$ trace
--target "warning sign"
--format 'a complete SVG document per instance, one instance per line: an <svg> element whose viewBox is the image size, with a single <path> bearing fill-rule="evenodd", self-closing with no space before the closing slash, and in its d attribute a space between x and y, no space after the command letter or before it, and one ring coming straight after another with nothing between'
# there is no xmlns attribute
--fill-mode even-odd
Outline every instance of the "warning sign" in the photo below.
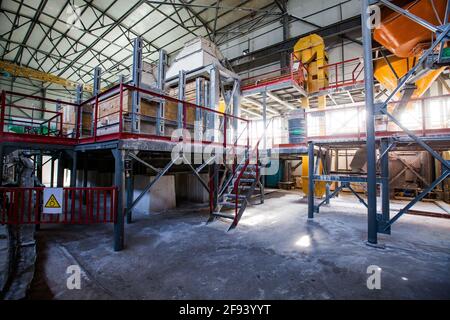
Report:
<svg viewBox="0 0 450 320"><path fill-rule="evenodd" d="M62 212L63 189L64 188L45 188L44 190L43 201L44 206L43 207L43 213L46 214L61 214Z"/></svg>
<svg viewBox="0 0 450 320"><path fill-rule="evenodd" d="M45 205L46 208L59 208L61 207L55 196L52 194L49 199Z"/></svg>

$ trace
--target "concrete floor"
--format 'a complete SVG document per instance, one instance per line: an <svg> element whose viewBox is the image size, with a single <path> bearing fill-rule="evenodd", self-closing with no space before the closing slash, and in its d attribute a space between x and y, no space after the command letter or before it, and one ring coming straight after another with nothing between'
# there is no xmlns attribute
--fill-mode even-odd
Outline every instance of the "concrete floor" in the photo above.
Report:
<svg viewBox="0 0 450 320"><path fill-rule="evenodd" d="M380 235L380 242L386 245L385 250L365 246L367 223L365 209L354 200L336 199L329 208L324 206L314 220L307 220L307 205L300 202L299 193L275 192L263 204L249 207L236 230L227 233L228 222L217 221L206 226L207 213L201 209L183 210L151 216L138 216L136 222L126 226L126 251L114 252L112 248L112 226L64 226L46 227L38 236L39 257L36 277L30 292L30 298L43 299L239 299L450 299L450 220L408 215L401 218L393 228L392 236ZM67 290L66 285L66 267L78 263L83 269L81 290ZM381 290L368 290L366 285L368 265L378 265L381 269Z"/></svg>

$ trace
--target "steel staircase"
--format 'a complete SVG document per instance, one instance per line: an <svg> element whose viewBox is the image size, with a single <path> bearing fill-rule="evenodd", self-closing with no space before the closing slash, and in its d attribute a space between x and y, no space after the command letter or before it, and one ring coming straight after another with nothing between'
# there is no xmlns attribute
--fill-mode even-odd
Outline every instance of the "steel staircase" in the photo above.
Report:
<svg viewBox="0 0 450 320"><path fill-rule="evenodd" d="M225 186L219 194L219 202L215 211L211 213L208 223L213 221L216 218L232 219L232 223L228 230L228 231L234 229L238 224L257 187L262 192L259 180L259 169L258 164L250 164L248 158L245 161L237 166L225 184Z"/></svg>
<svg viewBox="0 0 450 320"><path fill-rule="evenodd" d="M207 223L213 222L216 218L221 218L233 220L228 230L229 231L235 228L238 224L245 210L256 190L259 190L260 203L264 203L264 187L260 180L260 163L259 146L265 135L261 135L254 148L250 151L249 142L247 139L247 145L242 159L238 165L236 158L230 175L223 184L222 188L218 194L218 202L216 207L211 209L210 217ZM267 129L273 120L273 118L268 121L265 129ZM211 189L210 191L210 199L212 198Z"/></svg>

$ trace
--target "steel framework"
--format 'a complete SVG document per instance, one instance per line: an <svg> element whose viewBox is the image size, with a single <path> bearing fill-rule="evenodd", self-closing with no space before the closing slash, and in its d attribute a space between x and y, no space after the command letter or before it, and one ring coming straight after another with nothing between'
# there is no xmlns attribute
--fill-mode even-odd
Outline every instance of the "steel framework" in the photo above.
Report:
<svg viewBox="0 0 450 320"><path fill-rule="evenodd" d="M309 142L308 152L309 156L309 178L308 211L308 218L314 218L314 213L318 211L320 206L336 195L342 188L348 187L350 182L362 182L367 184L367 199L364 203L367 208L368 216L368 228L367 245L378 246L378 233L385 233L390 234L392 225L430 192L450 175L450 161L445 160L438 152L439 148L449 148L450 133L447 129L431 137L426 137L424 131L415 132L409 129L386 109L388 105L396 95L411 79L424 64L428 60L434 56L436 49L443 49L443 44L449 40L450 30L449 18L450 14L450 1L447 2L447 6L444 24L440 26L434 26L405 10L386 0L362 0L362 26L364 57L364 78L366 106L366 132L363 139L352 140L347 137L339 140L324 141L312 138ZM378 101L374 96L374 80L372 58L372 32L369 24L372 10L371 5L383 4L400 14L405 16L433 32L435 36L429 49L424 52L416 66L398 81L398 85L388 96L385 101ZM391 218L389 204L389 172L388 159L389 151L402 145L413 146L427 150L442 166L442 172L428 187L419 194L395 215ZM362 176L346 175L317 175L318 162L315 158L323 157L322 147L344 143L358 145L364 142L367 152L367 175ZM375 119L381 116L385 116L402 130L403 136L388 134L381 138L375 129ZM314 186L315 181L341 182L341 186L331 194L327 193L325 200L315 205ZM377 185L381 185L381 214L377 210ZM381 173L377 174L377 165L379 161ZM377 160L377 146L380 150ZM318 144L319 148L315 148Z"/></svg>

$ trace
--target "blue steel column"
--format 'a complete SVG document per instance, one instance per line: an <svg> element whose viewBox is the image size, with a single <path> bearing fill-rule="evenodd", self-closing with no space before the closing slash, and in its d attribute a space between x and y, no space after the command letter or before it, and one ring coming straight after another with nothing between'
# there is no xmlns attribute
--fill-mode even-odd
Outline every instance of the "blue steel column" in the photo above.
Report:
<svg viewBox="0 0 450 320"><path fill-rule="evenodd" d="M93 95L96 96L100 94L101 90L101 73L102 71L100 67L95 67L94 70L94 78ZM98 125L92 121L91 130L92 134L94 131L94 126ZM92 111L95 113L95 110ZM92 117L93 117L94 120L94 114Z"/></svg>
<svg viewBox="0 0 450 320"><path fill-rule="evenodd" d="M125 180L126 200L126 209L130 208L132 204L133 200L133 161L128 155L125 160L125 165L124 163L125 171ZM126 210L127 214L127 224L130 224L132 221L132 209L130 210Z"/></svg>
<svg viewBox="0 0 450 320"><path fill-rule="evenodd" d="M158 89L164 92L167 61L167 52L162 49L159 51L158 74ZM165 132L165 125L164 121L165 113L165 102L161 102L158 104L157 117L156 122L157 120L156 132L158 136L164 136Z"/></svg>
<svg viewBox="0 0 450 320"><path fill-rule="evenodd" d="M362 0L362 32L363 38L364 60L365 97L366 107L366 131L367 139L366 143L367 149L367 179L368 201L368 244L377 244L377 215L376 192L377 187L376 180L376 154L374 116L374 93L372 53L372 37L369 22L370 21L369 0Z"/></svg>
<svg viewBox="0 0 450 320"><path fill-rule="evenodd" d="M314 182L313 178L314 174L314 143L310 140L308 147L308 218L310 219L314 218Z"/></svg>
<svg viewBox="0 0 450 320"><path fill-rule="evenodd" d="M141 86L142 72L142 67L143 61L142 57L143 43L142 38L139 37L134 40L133 61L132 81L134 86L139 87ZM139 92L135 90L132 94L132 103L131 126L131 133L140 133L140 116L139 118L140 110L140 96Z"/></svg>
<svg viewBox="0 0 450 320"><path fill-rule="evenodd" d="M117 214L116 221L114 225L114 251L121 251L124 247L124 227L123 192L123 176L124 168L122 151L117 148L112 150L115 162L115 166L114 183L117 189L118 194L117 209Z"/></svg>
<svg viewBox="0 0 450 320"><path fill-rule="evenodd" d="M78 158L78 155L76 151L70 151L70 152L72 159L72 166L70 180L70 186L72 187L76 187L77 177Z"/></svg>
<svg viewBox="0 0 450 320"><path fill-rule="evenodd" d="M196 123L195 124L195 135L194 139L197 141L202 141L203 129L203 110L199 108L196 108L195 113L195 119ZM196 79L196 104L200 106L205 106L204 81L204 79L200 77Z"/></svg>
<svg viewBox="0 0 450 320"><path fill-rule="evenodd" d="M82 135L82 121L83 107L79 105L82 103L83 87L82 85L78 85L76 89L76 104L78 104L78 106L75 111L75 133L74 131L75 138L81 137Z"/></svg>
<svg viewBox="0 0 450 320"><path fill-rule="evenodd" d="M57 171L57 175L56 186L59 188L64 186L64 151L62 151L59 153L58 160Z"/></svg>
<svg viewBox="0 0 450 320"><path fill-rule="evenodd" d="M384 156L380 159L381 171L381 178L382 182L381 186L382 210L382 221L389 221L390 217L390 212L389 197L390 193L389 188L389 152L387 151L389 147L388 140L386 139L381 139L380 154Z"/></svg>
<svg viewBox="0 0 450 320"><path fill-rule="evenodd" d="M240 106L241 102L242 94L240 86L240 81L235 79L235 83L236 89L232 98L233 100L233 116L237 118L240 114ZM238 119L234 118L232 122L233 132L233 141L236 141L238 137Z"/></svg>
<svg viewBox="0 0 450 320"><path fill-rule="evenodd" d="M184 70L180 70L179 72L178 87L178 100L184 101L185 99L185 95L186 77L186 73ZM178 103L178 110L177 115L178 129L183 128L184 114L184 108L183 103Z"/></svg>
<svg viewBox="0 0 450 320"><path fill-rule="evenodd" d="M219 76L219 71L217 67L212 67L210 71L209 95L209 108L213 110L217 110L219 102L220 95L219 82L220 81ZM207 117L207 129L212 130L216 130L216 114L212 113L213 112L208 112ZM211 141L215 141L215 134L211 134Z"/></svg>

